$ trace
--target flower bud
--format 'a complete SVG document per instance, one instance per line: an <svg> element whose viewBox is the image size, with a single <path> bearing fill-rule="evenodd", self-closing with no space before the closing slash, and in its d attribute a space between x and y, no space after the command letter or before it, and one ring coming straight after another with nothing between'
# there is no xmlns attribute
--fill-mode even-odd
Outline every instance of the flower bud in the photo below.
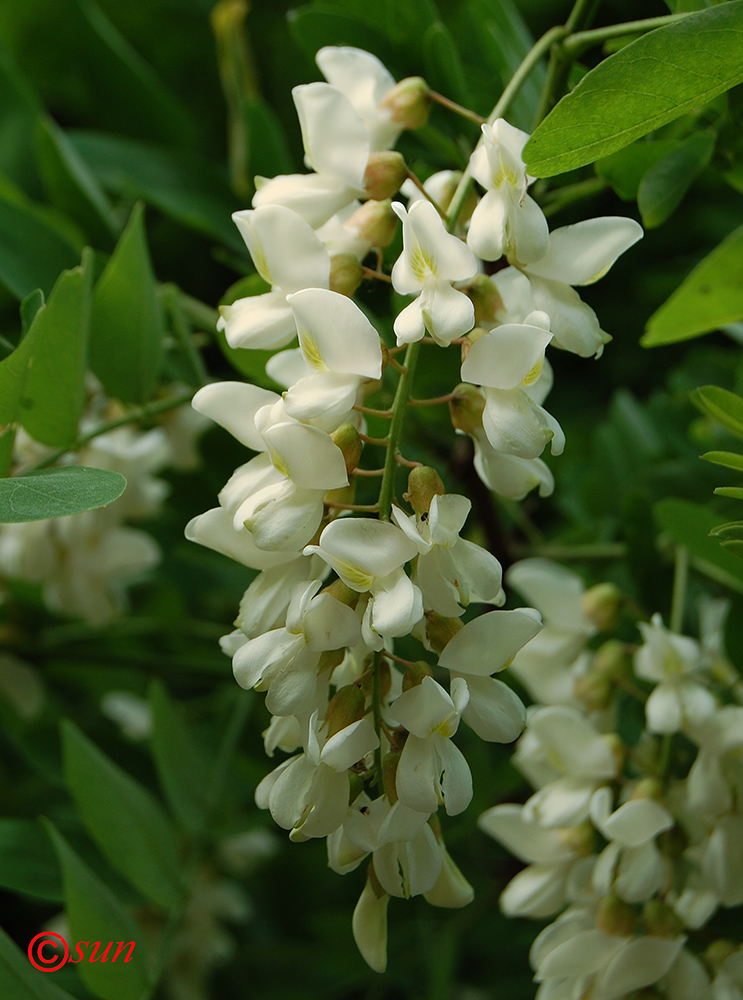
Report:
<svg viewBox="0 0 743 1000"><path fill-rule="evenodd" d="M601 736L611 749L615 760L617 769L617 773L621 772L624 765L626 754L626 748L620 737L615 733L609 733Z"/></svg>
<svg viewBox="0 0 743 1000"><path fill-rule="evenodd" d="M626 644L618 640L609 640L600 646L593 656L593 669L604 675L612 681L620 680L627 677L631 670L631 661L627 649Z"/></svg>
<svg viewBox="0 0 743 1000"><path fill-rule="evenodd" d="M642 923L646 934L650 936L669 938L675 937L683 933L683 924L669 906L658 899L651 899L645 903L642 912Z"/></svg>
<svg viewBox="0 0 743 1000"><path fill-rule="evenodd" d="M427 122L431 104L430 89L423 77L409 77L400 81L387 92L379 107L390 110L392 121L402 125L407 129L417 129L423 127Z"/></svg>
<svg viewBox="0 0 743 1000"><path fill-rule="evenodd" d="M496 321L496 312L503 308L502 299L492 278L479 272L467 284L467 294L473 303L475 311L475 324L489 330L494 326Z"/></svg>
<svg viewBox="0 0 743 1000"><path fill-rule="evenodd" d="M445 848L442 843L442 868L438 879L431 890L423 895L429 904L440 907L451 908L460 908L469 904L474 899L474 889L466 879Z"/></svg>
<svg viewBox="0 0 743 1000"><path fill-rule="evenodd" d="M329 289L351 298L361 283L363 273L361 265L354 255L350 253L338 253L330 257L330 268Z"/></svg>
<svg viewBox="0 0 743 1000"><path fill-rule="evenodd" d="M462 339L461 348L461 362L464 363L473 344L482 337L486 335L486 331L480 326L475 326L467 336Z"/></svg>
<svg viewBox="0 0 743 1000"><path fill-rule="evenodd" d="M477 431L482 429L482 416L485 406L485 400L482 391L473 385L461 383L454 390L454 399L449 403L452 423L455 429L463 433L472 435Z"/></svg>
<svg viewBox="0 0 743 1000"><path fill-rule="evenodd" d="M458 618L446 618L430 610L425 617L425 632L428 648L438 655L442 653L448 643L463 627L463 622Z"/></svg>
<svg viewBox="0 0 743 1000"><path fill-rule="evenodd" d="M398 219L391 207L391 202L388 198L382 201L369 199L351 215L346 224L347 227L356 229L363 240L373 247L383 248L389 246L396 234Z"/></svg>
<svg viewBox="0 0 743 1000"><path fill-rule="evenodd" d="M353 683L340 688L329 702L325 715L328 738L363 718L365 709L365 699L359 687Z"/></svg>
<svg viewBox="0 0 743 1000"><path fill-rule="evenodd" d="M718 939L710 944L704 952L703 957L708 966L715 972L719 971L720 966L733 954L737 951L737 945L732 940L724 939Z"/></svg>
<svg viewBox="0 0 743 1000"><path fill-rule="evenodd" d="M645 799L652 799L658 801L662 800L663 791L661 783L656 778L646 777L638 781L634 788L631 798L632 800Z"/></svg>
<svg viewBox="0 0 743 1000"><path fill-rule="evenodd" d="M603 899L598 907L596 917L596 927L613 936L628 936L632 935L637 922L635 914L630 906L614 895Z"/></svg>
<svg viewBox="0 0 743 1000"><path fill-rule="evenodd" d="M403 676L402 685L402 690L406 691L413 687L420 685L426 676L432 676L432 669L426 661L420 660L407 667Z"/></svg>
<svg viewBox="0 0 743 1000"><path fill-rule="evenodd" d="M367 881L355 908L352 919L352 929L356 944L363 958L374 971L382 973L386 970L387 960L387 909L390 897L382 888L373 870L373 864L369 865Z"/></svg>
<svg viewBox="0 0 743 1000"><path fill-rule="evenodd" d="M594 852L596 836L594 828L588 820L576 826L558 829L558 834L561 842L578 857L590 857Z"/></svg>
<svg viewBox="0 0 743 1000"><path fill-rule="evenodd" d="M386 698L391 688L391 675L389 663L385 660L382 660L377 668L379 671L379 691L382 701ZM370 670L360 681L362 691L367 698L373 698L373 671Z"/></svg>
<svg viewBox="0 0 743 1000"><path fill-rule="evenodd" d="M396 780L397 770L401 754L400 751L389 751L382 759L383 782L384 792L390 803L394 805L398 800L398 796L396 786Z"/></svg>
<svg viewBox="0 0 743 1000"><path fill-rule="evenodd" d="M591 588L582 595L581 602L583 612L596 627L600 631L607 631L615 627L623 599L621 592L613 583L602 583Z"/></svg>
<svg viewBox="0 0 743 1000"><path fill-rule="evenodd" d="M324 499L327 503L339 504L353 504L355 497L355 482L351 481L347 486L325 492ZM335 517L338 511L331 511L331 516Z"/></svg>
<svg viewBox="0 0 743 1000"><path fill-rule="evenodd" d="M363 448L363 444L360 439L357 429L352 425L347 423L339 426L330 436L334 444L342 451L346 467L347 474L351 474L356 468L360 459Z"/></svg>
<svg viewBox="0 0 743 1000"><path fill-rule="evenodd" d="M585 674L577 678L574 683L574 695L589 711L599 711L608 707L611 702L613 690L610 678L593 668Z"/></svg>
<svg viewBox="0 0 743 1000"><path fill-rule="evenodd" d="M446 491L442 481L436 470L430 467L420 466L412 469L408 478L408 488L403 498L411 505L418 516L428 513L434 495L443 495Z"/></svg>
<svg viewBox="0 0 743 1000"><path fill-rule="evenodd" d="M352 590L341 579L336 579L333 583L323 589L320 593L328 593L342 604L355 609L361 595L357 592Z"/></svg>
<svg viewBox="0 0 743 1000"><path fill-rule="evenodd" d="M407 176L407 166L403 157L398 151L381 151L371 153L364 173L363 182L364 189L371 199L378 201L383 201L398 192Z"/></svg>

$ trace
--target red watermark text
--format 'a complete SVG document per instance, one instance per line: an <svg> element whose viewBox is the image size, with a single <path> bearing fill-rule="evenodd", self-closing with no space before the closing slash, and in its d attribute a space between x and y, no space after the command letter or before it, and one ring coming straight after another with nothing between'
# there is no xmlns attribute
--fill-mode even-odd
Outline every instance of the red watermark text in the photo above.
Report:
<svg viewBox="0 0 743 1000"><path fill-rule="evenodd" d="M107 942L104 951L101 941L79 941L74 945L75 957L73 957L66 941L61 935L50 931L45 931L36 935L28 945L27 953L30 961L36 968L45 971L57 971L67 962L76 963L83 961L94 962L115 962L122 954L124 963L130 962L135 946L135 942ZM45 954L45 946L49 946Z"/></svg>

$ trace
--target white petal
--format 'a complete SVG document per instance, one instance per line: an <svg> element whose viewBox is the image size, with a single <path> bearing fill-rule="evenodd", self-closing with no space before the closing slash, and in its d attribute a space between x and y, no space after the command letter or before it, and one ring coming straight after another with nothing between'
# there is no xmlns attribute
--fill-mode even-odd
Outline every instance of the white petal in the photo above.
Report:
<svg viewBox="0 0 743 1000"><path fill-rule="evenodd" d="M368 590L372 582L369 578L363 587L360 574L372 578L385 578L417 554L417 548L398 527L390 523L368 518L341 518L330 523L322 533L319 547L311 547L336 570L349 587L360 592Z"/></svg>
<svg viewBox="0 0 743 1000"><path fill-rule="evenodd" d="M515 563L507 572L505 580L542 613L546 624L581 633L588 637L596 629L583 613L581 601L585 586L580 576L568 569L546 559L530 558Z"/></svg>
<svg viewBox="0 0 743 1000"><path fill-rule="evenodd" d="M417 298L402 310L395 319L393 327L397 340L398 345L420 341L425 334L425 325L421 309L420 298Z"/></svg>
<svg viewBox="0 0 743 1000"><path fill-rule="evenodd" d="M551 232L549 251L538 260L530 264L529 271L538 276L571 285L583 285L592 283L602 277L611 267L616 259L643 236L642 227L632 219L621 217L602 217L586 220Z"/></svg>
<svg viewBox="0 0 743 1000"><path fill-rule="evenodd" d="M463 293L454 288L446 278L428 278L424 284L419 302L424 323L434 339L441 346L448 346L453 339L466 335L474 327L474 307L472 301Z"/></svg>
<svg viewBox="0 0 743 1000"><path fill-rule="evenodd" d="M421 683L402 693L393 703L390 710L396 721L417 737L425 739L437 730L439 726L457 712L451 697L432 677L426 675Z"/></svg>
<svg viewBox="0 0 743 1000"><path fill-rule="evenodd" d="M406 898L430 891L438 880L442 865L441 851L431 828L426 824L414 840L406 842L398 842L383 844L374 853L374 869L381 885L390 895Z"/></svg>
<svg viewBox="0 0 743 1000"><path fill-rule="evenodd" d="M565 905L565 889L566 869L564 864L532 864L516 875L508 884L500 897L500 906L505 916L528 916L534 918L543 918L551 915Z"/></svg>
<svg viewBox="0 0 743 1000"><path fill-rule="evenodd" d="M297 321L300 344L309 364L316 369L357 375L373 379L380 378L382 358L379 335L358 306L348 297L326 289L309 287L290 296L288 300Z"/></svg>
<svg viewBox="0 0 743 1000"><path fill-rule="evenodd" d="M360 380L358 376L337 373L330 371L312 373L300 379L289 389L285 397L285 412L296 420L303 421L323 416L340 418L351 411L356 402Z"/></svg>
<svg viewBox="0 0 743 1000"><path fill-rule="evenodd" d="M379 739L370 721L364 718L342 729L328 740L322 750L320 756L321 762L336 771L345 771L369 753L379 747Z"/></svg>
<svg viewBox="0 0 743 1000"><path fill-rule="evenodd" d="M348 187L343 181L324 173L280 175L270 179L256 177L256 193L253 198L253 204L256 208L272 204L280 204L286 206L299 215L315 230L328 221L332 216L356 199L358 192L355 187Z"/></svg>
<svg viewBox="0 0 743 1000"><path fill-rule="evenodd" d="M507 204L499 191L487 191L473 212L467 236L467 244L476 256L486 261L496 261L502 256L504 249L507 215ZM479 179L473 170L473 176Z"/></svg>
<svg viewBox="0 0 743 1000"><path fill-rule="evenodd" d="M626 946L613 957L596 984L596 994L607 1000L612 1000L652 984L668 972L682 948L685 938L667 939L656 937L642 937L627 942Z"/></svg>
<svg viewBox="0 0 743 1000"><path fill-rule="evenodd" d="M293 421L285 421L265 428L262 432L274 465L299 488L329 490L347 486L348 481L343 454L327 433L318 428Z"/></svg>
<svg viewBox="0 0 743 1000"><path fill-rule="evenodd" d="M407 635L423 616L423 605L421 592L400 568L388 576L376 580L371 588L372 598L371 623L375 631L381 636L392 637Z"/></svg>
<svg viewBox="0 0 743 1000"><path fill-rule="evenodd" d="M504 390L487 388L485 392L486 405L483 414L483 428L490 444L496 451L512 454L523 459L536 459L549 441L558 442L553 448L553 453L559 454L564 446L564 436L556 421L541 407L536 404L522 388Z"/></svg>
<svg viewBox="0 0 743 1000"><path fill-rule="evenodd" d="M331 594L325 593L313 600L304 620L304 632L309 648L316 650L330 650L357 645L361 640L359 619L354 610L338 601Z"/></svg>
<svg viewBox="0 0 743 1000"><path fill-rule="evenodd" d="M299 117L305 151L309 161L316 171L330 175L359 192L363 190L363 178L369 156L370 146L367 134L360 117L347 97L337 88L325 83L313 83L293 88L292 93Z"/></svg>
<svg viewBox="0 0 743 1000"><path fill-rule="evenodd" d="M186 538L236 560L246 566L256 569L265 569L292 561L297 558L300 552L274 551L270 552L259 549L248 531L236 532L233 527L233 520L229 512L220 507L206 512L192 519L185 528Z"/></svg>
<svg viewBox="0 0 743 1000"><path fill-rule="evenodd" d="M438 762L434 748L430 740L419 738L411 734L405 742L398 766L396 777L396 788L399 799L410 808L429 815L437 810L439 805L439 796L437 792L439 777L437 766Z"/></svg>
<svg viewBox="0 0 743 1000"><path fill-rule="evenodd" d="M550 236L547 221L540 207L530 196L526 195L523 200L515 203L510 214L508 222L509 240L514 246L516 258L521 264L531 266L542 259L547 252L550 244Z"/></svg>
<svg viewBox="0 0 743 1000"><path fill-rule="evenodd" d="M493 678L469 676L470 701L463 713L463 719L477 734L481 739L492 742L509 743L518 738L526 724L526 709L518 696L504 683Z"/></svg>
<svg viewBox="0 0 743 1000"><path fill-rule="evenodd" d="M378 899L369 881L367 881L353 913L352 924L354 939L361 954L366 962L375 972L384 973L387 965L387 909L390 897L386 894Z"/></svg>
<svg viewBox="0 0 743 1000"><path fill-rule="evenodd" d="M537 619L523 610L508 611L493 611L480 616L467 623L449 642L439 658L440 665L463 674L481 676L487 676L503 668L518 650L540 631L541 625Z"/></svg>
<svg viewBox="0 0 743 1000"><path fill-rule="evenodd" d="M465 757L452 741L436 733L430 738L434 743L439 761L439 777L440 792L447 814L451 816L456 815L465 810L471 801L473 793L472 776Z"/></svg>
<svg viewBox="0 0 743 1000"><path fill-rule="evenodd" d="M261 437L255 427L255 413L263 406L278 402L280 398L277 394L254 385L241 382L220 382L204 386L194 396L192 402L194 409L208 417L226 429L241 443L258 452L265 450L265 446Z"/></svg>
<svg viewBox="0 0 743 1000"><path fill-rule="evenodd" d="M558 831L545 828L534 822L529 822L524 819L522 806L513 803L491 807L478 818L478 827L503 845L508 851L526 863L545 862L551 863L572 860L574 853L563 842Z"/></svg>
<svg viewBox="0 0 743 1000"><path fill-rule="evenodd" d="M228 345L233 348L260 349L272 349L285 346L297 335L293 316L282 291L273 291L268 293L239 299L230 305L220 307L221 318L218 324L218 329L223 329Z"/></svg>
<svg viewBox="0 0 743 1000"><path fill-rule="evenodd" d="M539 327L523 324L507 324L496 328L480 338L472 345L462 366L462 379L472 383L504 390L512 389L520 385L543 359L545 350L553 336L550 332Z"/></svg>
<svg viewBox="0 0 743 1000"><path fill-rule="evenodd" d="M522 499L534 488L539 487L539 496L549 496L554 490L554 479L547 465L540 459L522 459L516 456L494 451L487 440L481 441L475 438L475 450L474 467L479 477L486 486L498 494L514 500Z"/></svg>
<svg viewBox="0 0 743 1000"><path fill-rule="evenodd" d="M612 338L601 329L595 312L583 301L575 290L567 284L545 279L530 275L531 289L536 307L550 315L550 325L553 335L552 346L569 351L583 357L600 356L606 343Z"/></svg>
<svg viewBox="0 0 743 1000"><path fill-rule="evenodd" d="M308 223L297 213L282 205L268 205L251 210L245 210L234 213L232 217L244 239L259 274L272 286L276 286L285 292L292 292L305 288L327 288L330 275L330 259L322 244Z"/></svg>
<svg viewBox="0 0 743 1000"><path fill-rule="evenodd" d="M661 832L671 828L674 824L673 818L668 811L652 799L638 799L627 802L614 812L601 825L601 832L610 840L615 840L627 847L638 847L651 840Z"/></svg>
<svg viewBox="0 0 743 1000"><path fill-rule="evenodd" d="M460 599L464 605L475 602L497 605L503 603L502 595L502 567L494 555L477 544L461 538L450 552L456 571L457 579L460 583Z"/></svg>
<svg viewBox="0 0 743 1000"><path fill-rule="evenodd" d="M312 538L320 524L323 511L322 492L315 490L304 490L294 487L289 483L283 493L257 511L252 522L252 538L257 547L268 551L287 550L296 553ZM242 510L238 510L237 518Z"/></svg>

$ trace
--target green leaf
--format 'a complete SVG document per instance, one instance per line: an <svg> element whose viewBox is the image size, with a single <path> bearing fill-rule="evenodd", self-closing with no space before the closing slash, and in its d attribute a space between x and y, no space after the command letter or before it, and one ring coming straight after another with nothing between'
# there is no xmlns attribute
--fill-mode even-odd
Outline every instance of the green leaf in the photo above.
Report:
<svg viewBox="0 0 743 1000"><path fill-rule="evenodd" d="M35 289L21 301L20 306L21 328L21 337L25 336L39 310L45 303L45 296L41 289Z"/></svg>
<svg viewBox="0 0 743 1000"><path fill-rule="evenodd" d="M107 470L77 466L67 466L48 470L42 470L11 478L0 479L0 523L17 523L65 516L102 507L121 496L126 486L126 479L119 473Z"/></svg>
<svg viewBox="0 0 743 1000"><path fill-rule="evenodd" d="M143 200L185 226L219 241L239 253L246 254L245 246L229 216L237 207L223 174L209 162L189 152L162 145L91 131L71 131L68 135L69 140L106 190L130 200ZM267 152L260 154L278 163L278 155L274 155L278 139L265 123L257 122L267 128ZM291 160L287 160L281 170L269 171L269 175L279 172L292 172Z"/></svg>
<svg viewBox="0 0 743 1000"><path fill-rule="evenodd" d="M380 4L385 16L385 34L399 45L405 45L417 49L420 42L431 25L440 20L439 10L434 0L407 0L402 4L394 0L381 0Z"/></svg>
<svg viewBox="0 0 743 1000"><path fill-rule="evenodd" d="M139 204L135 208L110 260L94 289L91 320L91 367L111 395L123 401L143 404L148 401L159 376L163 353L163 320L162 309L146 241L143 206Z"/></svg>
<svg viewBox="0 0 743 1000"><path fill-rule="evenodd" d="M743 33L743 0L734 1L697 13L644 35L602 62L582 79L574 91L561 100L537 129L524 148L523 155L529 173L538 177L549 177L585 165L611 153L705 103L743 80L743 61L741 57L741 40Z"/></svg>
<svg viewBox="0 0 743 1000"><path fill-rule="evenodd" d="M94 175L65 134L51 119L42 118L38 121L36 138L39 169L47 196L51 202L71 216L91 239L107 249L113 245L113 238L119 229L114 218L111 204Z"/></svg>
<svg viewBox="0 0 743 1000"><path fill-rule="evenodd" d="M13 891L57 902L63 899L61 879L58 862L47 837L37 820L11 819L2 818L0 822L0 885Z"/></svg>
<svg viewBox="0 0 743 1000"><path fill-rule="evenodd" d="M718 523L719 515L699 505L679 499L666 499L654 505L653 513L659 527L670 535L675 543L688 549L695 566L699 571L739 593L743 593L743 564L731 553L724 550L710 534Z"/></svg>
<svg viewBox="0 0 743 1000"><path fill-rule="evenodd" d="M743 439L743 398L718 386L708 385L697 389L690 393L692 403L739 438Z"/></svg>
<svg viewBox="0 0 743 1000"><path fill-rule="evenodd" d="M109 759L70 722L64 721L62 728L63 756L66 781L89 832L111 865L137 887L145 897L162 906L173 906L179 899L182 891L178 866L178 842L173 827L159 804L150 793Z"/></svg>
<svg viewBox="0 0 743 1000"><path fill-rule="evenodd" d="M728 522L717 526L709 532L713 536L725 541L734 540L743 540L743 521L736 521L734 522Z"/></svg>
<svg viewBox="0 0 743 1000"><path fill-rule="evenodd" d="M326 45L349 45L371 51L387 65L392 52L390 44L384 34L376 31L367 23L356 17L329 4L314 4L291 9L287 15L290 32L294 40L313 64L315 55L318 49Z"/></svg>
<svg viewBox="0 0 743 1000"><path fill-rule="evenodd" d="M466 107L470 107L471 99L467 83L467 76L455 40L446 26L440 22L435 22L429 26L423 37L423 50L426 79L430 87Z"/></svg>
<svg viewBox="0 0 743 1000"><path fill-rule="evenodd" d="M709 162L715 145L715 137L709 132L702 131L690 135L650 168L642 178L638 191L638 204L644 225L648 228L657 227L667 220L677 208L696 177Z"/></svg>
<svg viewBox="0 0 743 1000"><path fill-rule="evenodd" d="M59 987L49 978L48 974L34 968L27 955L21 951L7 934L0 927L0 994L8 1000L76 1000L68 993ZM47 955L49 950L47 945Z"/></svg>
<svg viewBox="0 0 743 1000"><path fill-rule="evenodd" d="M13 425L7 425L0 433L0 479L8 476L13 460L13 455L16 433L16 427Z"/></svg>
<svg viewBox="0 0 743 1000"><path fill-rule="evenodd" d="M640 183L646 174L653 166L678 147L678 140L668 139L662 140L636 142L606 157L599 159L595 165L596 174L608 183L620 198L626 201L633 201L637 199Z"/></svg>
<svg viewBox="0 0 743 1000"><path fill-rule="evenodd" d="M743 286L740 263L743 258L743 225L733 232L693 269L681 285L671 296L648 320L647 331L640 342L647 347L689 339L743 319Z"/></svg>
<svg viewBox="0 0 743 1000"><path fill-rule="evenodd" d="M89 252L84 252L82 266L63 273L56 283L46 305L40 304L38 290L25 300L21 315L27 319L34 306L38 306L28 331L15 351L0 363L0 423L18 422L37 440L52 447L68 447L75 441L84 404L84 391L92 277L92 263Z"/></svg>
<svg viewBox="0 0 743 1000"><path fill-rule="evenodd" d="M730 452L716 451L712 451L699 456L704 460L738 471L743 471L743 455Z"/></svg>
<svg viewBox="0 0 743 1000"><path fill-rule="evenodd" d="M743 560L743 541L736 539L731 539L729 540L722 540L721 545L726 551L730 552L738 558Z"/></svg>
<svg viewBox="0 0 743 1000"><path fill-rule="evenodd" d="M743 488L737 487L718 487L714 489L714 494L736 499L743 499Z"/></svg>
<svg viewBox="0 0 743 1000"><path fill-rule="evenodd" d="M88 942L91 948L99 940L104 950L109 941L115 944L105 963L86 959L87 949L83 949L83 960L76 965L78 973L85 984L101 1000L145 1000L150 994L146 948L141 930L133 918L111 891L72 848L48 819L45 826L56 851L63 873L65 908L71 941ZM132 941L136 942L129 961L124 961L129 950L125 947L116 961L112 961L117 942L127 945ZM75 962L77 953L74 948L70 958Z"/></svg>
<svg viewBox="0 0 743 1000"><path fill-rule="evenodd" d="M282 123L269 104L259 96L245 96L243 106L243 111L245 118L247 140L249 144L247 159L249 175L270 177L293 172L294 166Z"/></svg>
<svg viewBox="0 0 743 1000"><path fill-rule="evenodd" d="M0 282L20 301L38 288L48 295L62 270L75 267L80 258L81 246L51 220L50 216L34 204L10 195L3 184L0 188Z"/></svg>
<svg viewBox="0 0 743 1000"><path fill-rule="evenodd" d="M172 701L163 685L157 681L152 683L149 692L149 700L153 717L152 750L162 788L172 809L187 830L197 833L203 829L207 807L205 791L208 786L208 773L204 760L196 750L193 739L187 728L177 705Z"/></svg>
<svg viewBox="0 0 743 1000"><path fill-rule="evenodd" d="M34 132L37 119L42 109L37 98L5 49L0 49L0 173L7 175L17 183L27 185L35 180Z"/></svg>

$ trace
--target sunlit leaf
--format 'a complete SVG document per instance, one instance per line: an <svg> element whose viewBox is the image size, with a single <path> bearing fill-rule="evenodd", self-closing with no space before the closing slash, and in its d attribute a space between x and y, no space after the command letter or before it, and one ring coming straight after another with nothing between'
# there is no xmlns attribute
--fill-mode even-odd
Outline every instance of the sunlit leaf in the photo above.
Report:
<svg viewBox="0 0 743 1000"><path fill-rule="evenodd" d="M743 471L743 454L739 454L731 452L716 451L711 451L699 456L704 460L738 471Z"/></svg>
<svg viewBox="0 0 743 1000"><path fill-rule="evenodd" d="M743 30L743 0L734 1L693 14L679 21L647 33L600 63L583 78L572 93L563 98L536 130L524 149L524 157L529 173L538 177L549 177L590 163L615 151L710 100L743 80L743 63L741 41Z"/></svg>
<svg viewBox="0 0 743 1000"><path fill-rule="evenodd" d="M80 466L66 466L59 468L39 471L11 478L0 479L0 523L17 523L65 516L105 506L120 496L126 487L126 478L117 472Z"/></svg>
<svg viewBox="0 0 743 1000"><path fill-rule="evenodd" d="M737 487L717 487L714 491L715 494L735 499L743 499L743 488Z"/></svg>
<svg viewBox="0 0 743 1000"><path fill-rule="evenodd" d="M743 439L743 398L718 386L708 385L694 390L690 395L691 401L701 410L719 423L736 436Z"/></svg>
<svg viewBox="0 0 743 1000"><path fill-rule="evenodd" d="M743 256L743 225L732 233L694 268L678 289L649 319L646 333L640 342L644 346L655 346L692 338L743 319L743 283L740 275Z"/></svg>
<svg viewBox="0 0 743 1000"><path fill-rule="evenodd" d="M62 732L65 777L87 829L112 866L127 878L147 898L163 906L172 906L182 894L178 864L178 843L172 825L159 804L148 791L122 770L71 723L64 722Z"/></svg>

